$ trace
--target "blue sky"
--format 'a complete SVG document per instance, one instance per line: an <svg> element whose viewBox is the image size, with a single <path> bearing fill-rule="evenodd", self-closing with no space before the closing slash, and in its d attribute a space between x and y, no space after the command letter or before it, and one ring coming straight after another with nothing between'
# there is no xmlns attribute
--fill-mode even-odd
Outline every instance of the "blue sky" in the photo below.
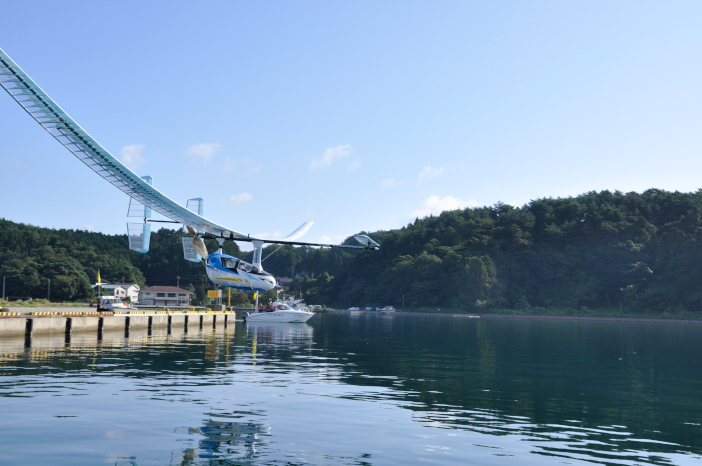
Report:
<svg viewBox="0 0 702 466"><path fill-rule="evenodd" d="M179 202L195 197L205 198L205 217L250 234L285 235L307 220L316 222L304 239L339 241L354 232L398 228L419 217L445 209L504 202L518 206L540 197L570 196L593 190L642 191L651 187L683 191L699 190L702 165L702 2L528 2L390 2L27 2L4 5L0 45L66 112L106 148L141 175L151 175L157 188ZM0 218L47 227L125 233L128 198L74 158L4 93L0 95Z"/></svg>

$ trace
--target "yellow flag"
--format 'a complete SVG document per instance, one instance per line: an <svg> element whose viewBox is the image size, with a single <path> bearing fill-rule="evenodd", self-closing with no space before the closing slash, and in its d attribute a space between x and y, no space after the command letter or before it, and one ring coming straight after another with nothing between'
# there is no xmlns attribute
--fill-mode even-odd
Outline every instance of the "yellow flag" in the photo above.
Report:
<svg viewBox="0 0 702 466"><path fill-rule="evenodd" d="M102 283L101 282L100 272L98 268L97 279L98 283Z"/></svg>
<svg viewBox="0 0 702 466"><path fill-rule="evenodd" d="M257 300L258 294L257 290L256 293L255 291L253 297L254 301L256 298Z"/></svg>

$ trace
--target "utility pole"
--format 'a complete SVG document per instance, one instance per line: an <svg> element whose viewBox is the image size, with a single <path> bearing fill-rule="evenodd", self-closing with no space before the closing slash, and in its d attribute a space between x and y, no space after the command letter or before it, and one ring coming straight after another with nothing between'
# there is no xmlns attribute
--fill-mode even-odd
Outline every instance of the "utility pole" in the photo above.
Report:
<svg viewBox="0 0 702 466"><path fill-rule="evenodd" d="M403 293L402 298L402 309L404 313L404 296L405 296Z"/></svg>
<svg viewBox="0 0 702 466"><path fill-rule="evenodd" d="M2 298L4 301L5 297L5 281L6 277L4 275L3 277L3 289Z"/></svg>
<svg viewBox="0 0 702 466"><path fill-rule="evenodd" d="M50 285L51 281L52 280L48 279L47 296L47 301L50 301Z"/></svg>
<svg viewBox="0 0 702 466"><path fill-rule="evenodd" d="M179 276L175 277L177 278L177 286L179 289L179 281L181 277Z"/></svg>

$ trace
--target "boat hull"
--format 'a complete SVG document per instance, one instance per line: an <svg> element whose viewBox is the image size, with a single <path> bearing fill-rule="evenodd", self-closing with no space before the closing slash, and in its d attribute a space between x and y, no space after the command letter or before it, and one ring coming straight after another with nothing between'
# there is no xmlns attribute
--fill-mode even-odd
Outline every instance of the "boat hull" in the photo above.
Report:
<svg viewBox="0 0 702 466"><path fill-rule="evenodd" d="M296 323L306 322L308 320L315 314L311 312L298 310L279 310L271 312L257 312L246 315L243 316L247 322L273 322Z"/></svg>

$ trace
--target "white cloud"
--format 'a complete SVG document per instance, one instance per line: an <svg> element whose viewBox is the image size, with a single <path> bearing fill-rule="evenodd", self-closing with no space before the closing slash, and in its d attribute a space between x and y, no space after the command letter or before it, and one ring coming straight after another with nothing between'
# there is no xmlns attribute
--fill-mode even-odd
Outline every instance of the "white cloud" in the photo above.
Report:
<svg viewBox="0 0 702 466"><path fill-rule="evenodd" d="M187 147L184 154L187 156L190 162L202 161L203 165L207 165L210 159L219 153L223 147L221 143L200 143Z"/></svg>
<svg viewBox="0 0 702 466"><path fill-rule="evenodd" d="M26 169L27 167L25 164L20 161L16 160L12 160L5 163L6 166L10 168L21 169Z"/></svg>
<svg viewBox="0 0 702 466"><path fill-rule="evenodd" d="M236 160L235 160L230 157L228 155L225 159L224 163L220 166L220 171L229 172L235 171L236 169Z"/></svg>
<svg viewBox="0 0 702 466"><path fill-rule="evenodd" d="M123 163L129 168L134 171L138 169L142 165L147 162L142 154L142 152L145 147L144 145L137 144L133 145L124 146L121 150L120 157Z"/></svg>
<svg viewBox="0 0 702 466"><path fill-rule="evenodd" d="M356 160L358 161L354 161L348 168L349 171L354 171L359 169L361 165L360 161Z"/></svg>
<svg viewBox="0 0 702 466"><path fill-rule="evenodd" d="M341 159L350 155L352 148L349 144L344 145L339 145L335 147L329 147L320 158L313 160L309 167L310 171L315 171L330 167L334 161Z"/></svg>
<svg viewBox="0 0 702 466"><path fill-rule="evenodd" d="M244 203L249 202L253 199L253 194L245 192L240 194L234 195L227 199L223 199L222 202L228 205L237 206Z"/></svg>
<svg viewBox="0 0 702 466"><path fill-rule="evenodd" d="M388 179L383 179L380 184L382 188L392 188L401 185L403 182L395 180L394 178L386 178Z"/></svg>
<svg viewBox="0 0 702 466"><path fill-rule="evenodd" d="M420 173L418 177L419 182L425 181L425 180L433 178L440 176L444 173L444 167L436 167L426 166Z"/></svg>
<svg viewBox="0 0 702 466"><path fill-rule="evenodd" d="M85 230L90 232L94 231L95 227L95 225L93 224L85 224L84 226Z"/></svg>
<svg viewBox="0 0 702 466"><path fill-rule="evenodd" d="M477 207L481 204L474 200L466 201L461 200L450 195L442 198L437 195L432 195L426 199L420 204L419 208L412 211L411 216L421 218L430 215L437 215L446 210L451 210L462 209L468 207Z"/></svg>

